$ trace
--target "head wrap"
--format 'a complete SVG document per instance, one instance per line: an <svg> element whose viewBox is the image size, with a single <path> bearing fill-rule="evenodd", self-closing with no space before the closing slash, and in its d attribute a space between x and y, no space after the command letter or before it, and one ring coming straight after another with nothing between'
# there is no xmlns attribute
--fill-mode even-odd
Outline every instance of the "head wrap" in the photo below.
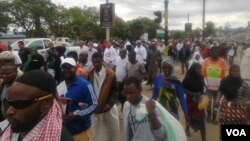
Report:
<svg viewBox="0 0 250 141"><path fill-rule="evenodd" d="M237 65L232 65L229 70L229 75L223 79L222 79L219 89L223 94L227 100L232 100L236 98L237 98L237 92L238 90L241 86L243 82L243 78L242 80L241 76L237 77L233 77L231 73L232 73L232 69L237 68L241 68Z"/></svg>
<svg viewBox="0 0 250 141"><path fill-rule="evenodd" d="M36 45L32 45L28 47L32 50L35 50L37 52L38 49Z"/></svg>
<svg viewBox="0 0 250 141"><path fill-rule="evenodd" d="M37 70L33 70L35 71L32 71L25 73L21 76L16 79L15 82L17 82L25 84L39 89L44 91L55 95L57 93L56 86L56 82L52 76L48 73L44 71Z"/></svg>
<svg viewBox="0 0 250 141"><path fill-rule="evenodd" d="M164 79L173 80L177 80L177 79L174 75L174 71L175 65L173 59L170 57L168 57L162 61L161 66L161 68L164 64L168 64L171 65L172 69L169 76L166 77L163 73L163 76L166 78Z"/></svg>

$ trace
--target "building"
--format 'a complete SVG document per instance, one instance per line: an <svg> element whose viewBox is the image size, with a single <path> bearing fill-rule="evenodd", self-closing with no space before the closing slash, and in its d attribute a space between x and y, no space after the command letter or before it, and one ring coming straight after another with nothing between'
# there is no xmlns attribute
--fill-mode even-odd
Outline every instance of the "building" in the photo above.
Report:
<svg viewBox="0 0 250 141"><path fill-rule="evenodd" d="M248 21L248 25L246 29L246 41L250 42L250 21Z"/></svg>
<svg viewBox="0 0 250 141"><path fill-rule="evenodd" d="M18 40L26 38L26 36L22 34L1 34L0 32L0 40L1 44L9 45L9 44L13 43Z"/></svg>

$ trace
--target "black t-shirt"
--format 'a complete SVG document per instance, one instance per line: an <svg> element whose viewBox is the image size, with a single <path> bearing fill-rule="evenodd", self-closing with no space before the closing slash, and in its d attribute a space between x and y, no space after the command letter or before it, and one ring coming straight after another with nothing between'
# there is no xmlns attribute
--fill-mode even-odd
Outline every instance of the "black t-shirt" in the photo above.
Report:
<svg viewBox="0 0 250 141"><path fill-rule="evenodd" d="M45 62L43 57L41 56L43 55L37 54L35 55L33 55L32 58L31 62L30 62L28 67L29 69L28 68L29 71L34 70L39 70L41 66L44 66L45 68Z"/></svg>
<svg viewBox="0 0 250 141"><path fill-rule="evenodd" d="M28 55L30 54L30 50L27 48L23 48L19 50L18 54L23 64L28 60Z"/></svg>

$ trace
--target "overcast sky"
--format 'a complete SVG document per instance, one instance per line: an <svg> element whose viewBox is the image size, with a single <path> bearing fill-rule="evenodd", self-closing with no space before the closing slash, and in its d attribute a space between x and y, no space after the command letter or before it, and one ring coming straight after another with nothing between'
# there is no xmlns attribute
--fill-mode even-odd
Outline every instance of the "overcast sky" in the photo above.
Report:
<svg viewBox="0 0 250 141"><path fill-rule="evenodd" d="M229 22L232 27L246 27L249 20L250 22L250 7L249 0L206 0L206 21L211 21L215 23L217 27L221 26L224 27L225 23ZM203 0L169 0L169 30L177 29L184 30L184 25L187 21L187 16L189 12L190 17L190 21L193 25L193 29L199 27L201 28L202 24L202 6ZM125 20L129 20L134 19L138 17L148 17L152 19L154 18L153 11L159 10L164 11L164 0L109 0L109 2L115 3L115 11L116 15L124 19ZM107 0L52 0L53 3L63 5L67 7L78 6L82 7L84 5L91 7L99 7L99 5L105 3Z"/></svg>

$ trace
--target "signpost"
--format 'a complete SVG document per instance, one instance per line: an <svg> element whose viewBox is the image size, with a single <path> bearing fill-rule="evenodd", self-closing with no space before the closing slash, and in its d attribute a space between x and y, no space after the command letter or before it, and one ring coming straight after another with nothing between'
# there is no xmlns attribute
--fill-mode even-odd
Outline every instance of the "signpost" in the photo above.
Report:
<svg viewBox="0 0 250 141"><path fill-rule="evenodd" d="M108 3L106 4L101 4L100 7L100 26L103 28L111 28L113 27L115 22L114 23L115 19L114 8L114 4L112 3Z"/></svg>
<svg viewBox="0 0 250 141"><path fill-rule="evenodd" d="M111 28L115 26L115 5L113 3L109 3L109 0L106 0L106 4L101 4L100 7L100 25L102 28L106 28L106 40L109 41L110 41L110 28Z"/></svg>

